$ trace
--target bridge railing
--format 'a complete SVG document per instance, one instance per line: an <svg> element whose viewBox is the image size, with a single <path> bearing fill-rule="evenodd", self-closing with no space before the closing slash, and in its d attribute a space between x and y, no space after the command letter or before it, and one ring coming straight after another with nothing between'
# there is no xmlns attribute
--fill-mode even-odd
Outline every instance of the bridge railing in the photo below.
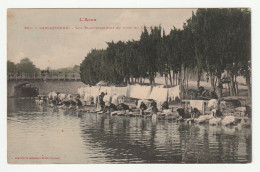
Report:
<svg viewBox="0 0 260 172"><path fill-rule="evenodd" d="M7 75L7 79L10 80L80 80L81 78L79 73L24 73L20 74L16 73L8 73Z"/></svg>

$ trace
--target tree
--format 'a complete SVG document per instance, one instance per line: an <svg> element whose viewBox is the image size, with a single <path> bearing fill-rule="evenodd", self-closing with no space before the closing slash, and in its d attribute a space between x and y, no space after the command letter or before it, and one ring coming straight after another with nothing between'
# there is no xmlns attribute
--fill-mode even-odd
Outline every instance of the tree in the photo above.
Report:
<svg viewBox="0 0 260 172"><path fill-rule="evenodd" d="M8 60L7 63L7 73L17 73L17 67L15 63Z"/></svg>
<svg viewBox="0 0 260 172"><path fill-rule="evenodd" d="M17 71L20 73L25 73L29 74L36 73L40 72L40 69L35 67L35 66L32 61L28 58L23 58L25 59L21 59L20 63L17 64Z"/></svg>
<svg viewBox="0 0 260 172"><path fill-rule="evenodd" d="M211 87L214 92L216 88L219 93L218 96L221 97L222 95L221 91L221 87L215 87L221 84L221 75L226 69L230 75L231 81L231 95L237 95L238 89L236 80L236 76L238 75L241 68L248 68L248 63L251 57L250 50L250 14L247 10L241 9L198 9L196 15L193 14L190 24L194 38L194 44L195 56L197 60L197 66L199 70L198 75L198 82L200 76L199 74L201 70L199 69L204 69L211 77Z"/></svg>
<svg viewBox="0 0 260 172"><path fill-rule="evenodd" d="M143 65L144 69L146 69L149 80L151 85L154 84L154 79L158 71L156 62L158 57L157 47L159 46L161 39L161 27L159 26L160 27L155 27L151 28L151 33L149 34L146 27L145 27L143 32L141 33L139 47L139 52L141 59L141 64Z"/></svg>

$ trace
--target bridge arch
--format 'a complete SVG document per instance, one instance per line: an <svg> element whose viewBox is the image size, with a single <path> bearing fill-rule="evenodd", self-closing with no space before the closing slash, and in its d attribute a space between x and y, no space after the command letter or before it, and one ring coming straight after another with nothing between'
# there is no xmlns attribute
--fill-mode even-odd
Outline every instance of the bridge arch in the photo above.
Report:
<svg viewBox="0 0 260 172"><path fill-rule="evenodd" d="M14 95L12 96L19 97L35 97L39 95L39 89L33 85L28 82L24 82L24 83L16 85L15 87L14 85Z"/></svg>
<svg viewBox="0 0 260 172"><path fill-rule="evenodd" d="M46 95L50 92L53 91L57 91L72 94L76 94L78 88L85 85L84 83L78 80L8 80L7 83L7 97L11 97L15 96L15 87L19 86L19 85L27 83L37 88L38 88L40 96L41 95Z"/></svg>

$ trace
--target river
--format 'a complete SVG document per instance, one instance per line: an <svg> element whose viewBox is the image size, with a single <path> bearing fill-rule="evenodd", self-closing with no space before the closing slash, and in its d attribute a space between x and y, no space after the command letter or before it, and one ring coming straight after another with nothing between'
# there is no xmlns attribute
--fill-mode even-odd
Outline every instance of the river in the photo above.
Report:
<svg viewBox="0 0 260 172"><path fill-rule="evenodd" d="M111 116L104 114L92 114L88 113L68 112L61 110L54 112L52 108L43 109L37 105L33 99L22 99L8 98L7 130L8 162L11 163L71 163L244 163L251 162L251 149L252 145L251 138L251 129L240 126L225 127L223 126L210 126L207 124L186 124L168 120L154 120L137 117L127 117Z"/></svg>

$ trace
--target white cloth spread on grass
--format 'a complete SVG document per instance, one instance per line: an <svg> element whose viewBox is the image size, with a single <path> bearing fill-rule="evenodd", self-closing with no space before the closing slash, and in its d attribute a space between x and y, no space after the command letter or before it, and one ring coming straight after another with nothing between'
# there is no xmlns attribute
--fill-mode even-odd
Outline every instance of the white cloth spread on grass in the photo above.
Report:
<svg viewBox="0 0 260 172"><path fill-rule="evenodd" d="M209 100L208 105L208 107L212 107L216 108L218 105L218 100L214 99L210 99L212 100Z"/></svg>
<svg viewBox="0 0 260 172"><path fill-rule="evenodd" d="M151 91L151 86L145 86L135 85L132 90L132 91L130 95L130 97L138 99L148 99L149 96Z"/></svg>
<svg viewBox="0 0 260 172"><path fill-rule="evenodd" d="M201 111L203 110L203 105L204 101L202 100L190 100L190 105L192 108L196 108Z"/></svg>
<svg viewBox="0 0 260 172"><path fill-rule="evenodd" d="M149 97L149 99L152 99L156 101L167 101L168 89L166 88L153 87L152 91Z"/></svg>
<svg viewBox="0 0 260 172"><path fill-rule="evenodd" d="M180 86L179 85L171 88L168 88L168 97L172 99L173 100L175 100L177 97L180 98Z"/></svg>

